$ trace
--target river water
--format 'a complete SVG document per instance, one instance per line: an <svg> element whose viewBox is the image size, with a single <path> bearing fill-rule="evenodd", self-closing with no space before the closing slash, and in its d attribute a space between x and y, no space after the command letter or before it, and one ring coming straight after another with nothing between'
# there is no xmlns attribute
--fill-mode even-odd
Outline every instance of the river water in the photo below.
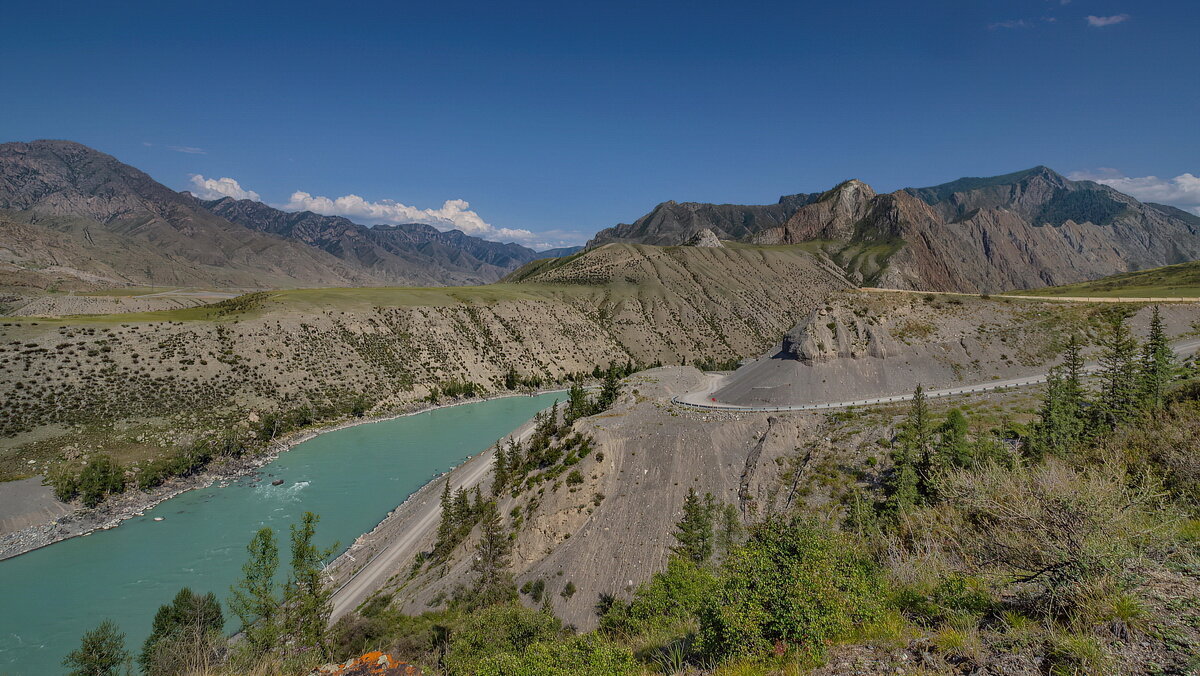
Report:
<svg viewBox="0 0 1200 676"><path fill-rule="evenodd" d="M64 655L77 647L82 633L110 617L127 635L126 646L135 656L149 631L154 612L185 585L198 592L215 592L224 604L244 562L247 545L255 531L265 525L275 529L281 550L281 569L288 565L287 529L305 510L320 514L316 543L325 547L340 542L339 553L434 476L488 447L564 395L548 394L532 397L517 396L463 405L333 431L304 442L262 468L260 484L244 478L227 486L188 491L110 530L71 539L0 562L0 675L39 676L66 672L60 664ZM286 481L282 486L269 485L274 477Z"/></svg>

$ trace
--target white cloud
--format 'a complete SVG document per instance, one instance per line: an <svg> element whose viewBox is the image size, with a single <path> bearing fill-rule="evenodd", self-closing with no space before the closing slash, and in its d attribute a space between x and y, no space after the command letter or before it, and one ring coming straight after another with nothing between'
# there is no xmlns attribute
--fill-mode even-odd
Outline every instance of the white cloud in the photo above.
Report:
<svg viewBox="0 0 1200 676"><path fill-rule="evenodd" d="M261 201L260 195L254 191L242 188L237 180L227 177L223 177L219 179L207 179L201 175L196 174L189 176L194 188L192 192L199 198L207 200L218 199L225 197L231 197L235 199L248 199L256 201Z"/></svg>
<svg viewBox="0 0 1200 676"><path fill-rule="evenodd" d="M1010 29L1027 28L1031 25L1026 21L1022 19L1020 20L1009 20L997 22L989 24L989 29L993 30L1000 29Z"/></svg>
<svg viewBox="0 0 1200 676"><path fill-rule="evenodd" d="M1121 23L1129 19L1131 15L1125 14L1119 14L1110 16L1100 16L1090 15L1086 17L1087 24L1092 27L1104 27Z"/></svg>
<svg viewBox="0 0 1200 676"><path fill-rule="evenodd" d="M369 224L382 224L421 223L431 225L441 230L457 229L469 235L491 240L535 245L542 244L543 237L528 230L520 229L498 228L488 223L476 212L471 210L469 202L459 199L446 200L438 209L423 209L390 200L372 202L353 194L333 198L312 195L306 192L296 191L282 208L295 211L306 210L326 215L338 215Z"/></svg>
<svg viewBox="0 0 1200 676"><path fill-rule="evenodd" d="M207 150L198 147L178 146L171 145L166 147L172 151L189 154L207 154Z"/></svg>
<svg viewBox="0 0 1200 676"><path fill-rule="evenodd" d="M1140 200L1174 205L1200 215L1200 177L1189 173L1184 173L1172 178L1160 178L1155 176L1135 177L1124 176L1120 171L1110 168L1073 172L1068 176L1073 180L1090 180L1106 185Z"/></svg>

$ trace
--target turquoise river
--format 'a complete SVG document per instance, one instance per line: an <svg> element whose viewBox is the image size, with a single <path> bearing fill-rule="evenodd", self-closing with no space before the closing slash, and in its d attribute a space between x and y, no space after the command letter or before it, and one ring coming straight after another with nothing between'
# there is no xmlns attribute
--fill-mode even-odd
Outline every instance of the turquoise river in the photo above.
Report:
<svg viewBox="0 0 1200 676"><path fill-rule="evenodd" d="M256 530L265 525L277 530L286 566L287 528L306 510L319 514L318 545L340 544L339 552L375 525L408 496L437 475L496 442L563 395L551 393L534 397L518 396L444 408L423 413L331 431L300 444L261 469L262 482L254 483L249 478L184 493L110 530L71 539L0 562L0 675L39 676L66 672L60 664L64 655L78 646L80 635L109 617L127 634L127 647L135 656L149 630L154 611L185 585L198 592L215 592L224 602L245 558L245 547ZM283 478L284 485L271 486L271 478Z"/></svg>

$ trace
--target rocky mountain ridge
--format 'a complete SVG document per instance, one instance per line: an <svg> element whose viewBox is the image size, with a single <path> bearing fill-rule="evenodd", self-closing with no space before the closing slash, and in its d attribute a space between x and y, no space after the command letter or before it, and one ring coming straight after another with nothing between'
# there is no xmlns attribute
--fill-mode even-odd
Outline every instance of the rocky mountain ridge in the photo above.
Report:
<svg viewBox="0 0 1200 676"><path fill-rule="evenodd" d="M667 245L681 245L707 227L723 238L765 244L806 244L826 254L859 284L919 290L987 292L1061 284L1200 258L1200 218L1173 207L1142 202L1095 182L1070 180L1041 165L1025 171L989 178L964 178L943 185L878 194L862 181L849 180L824 193L783 197L777 205L753 206L664 203L632 225L621 225L599 232L589 247L609 241L637 241Z"/></svg>
<svg viewBox="0 0 1200 676"><path fill-rule="evenodd" d="M66 141L42 140L29 143L0 143L0 284L22 287L80 289L128 285L272 288L323 286L480 284L495 281L518 266L543 256L524 246L486 241L457 231L441 232L427 225L413 224L368 228L345 219L306 212L291 214L254 201L225 199L206 202L164 186L140 170L82 144Z"/></svg>
<svg viewBox="0 0 1200 676"><path fill-rule="evenodd" d="M286 212L257 201L226 197L215 200L196 200L203 208L232 222L256 231L265 232L305 243L384 279L411 285L478 284L496 281L513 269L544 256L519 244L493 242L470 236L456 230L444 232L425 224L382 225L370 227L355 223L343 217L320 215L310 211Z"/></svg>

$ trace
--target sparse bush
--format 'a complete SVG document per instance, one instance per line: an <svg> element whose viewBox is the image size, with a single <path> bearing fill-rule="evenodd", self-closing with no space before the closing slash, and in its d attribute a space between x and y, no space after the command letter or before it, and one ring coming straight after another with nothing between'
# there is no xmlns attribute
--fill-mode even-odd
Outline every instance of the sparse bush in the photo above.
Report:
<svg viewBox="0 0 1200 676"><path fill-rule="evenodd" d="M817 524L798 519L787 521L775 517L754 528L747 543L728 554L718 586L700 612L699 649L717 658L745 655L765 655L778 648L813 657L823 655L828 642L842 638L857 627L880 618L884 606L878 594L881 579L876 568L848 538Z"/></svg>

